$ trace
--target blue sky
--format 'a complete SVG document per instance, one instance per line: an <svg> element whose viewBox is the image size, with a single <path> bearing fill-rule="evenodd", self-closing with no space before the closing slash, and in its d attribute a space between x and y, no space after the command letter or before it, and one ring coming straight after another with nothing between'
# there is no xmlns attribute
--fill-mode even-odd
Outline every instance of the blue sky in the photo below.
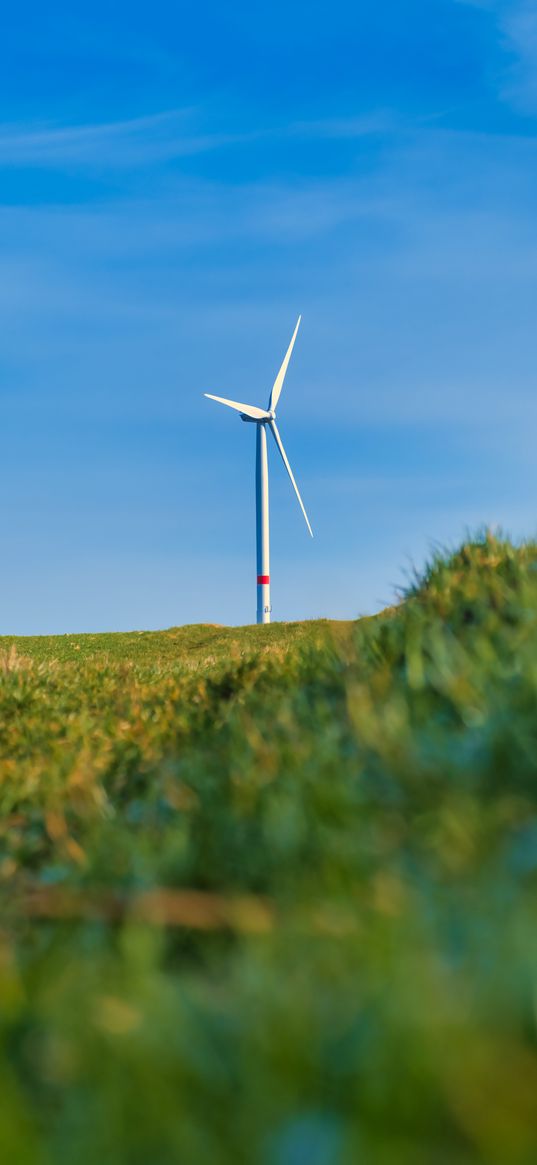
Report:
<svg viewBox="0 0 537 1165"><path fill-rule="evenodd" d="M451 544L482 524L500 525L517 537L536 534L537 310L537 8L526 0L388 0L381 4L314 3L148 4L98 1L84 12L66 3L22 3L5 15L0 52L0 380L2 523L1 632L29 633L161 627L194 621L241 623L255 618L254 435L239 419L203 399L204 390L263 405L300 311L304 318L278 411L280 428L316 534L311 542L277 454L271 458L273 617L353 616L389 603L411 564L421 565L433 543Z"/></svg>

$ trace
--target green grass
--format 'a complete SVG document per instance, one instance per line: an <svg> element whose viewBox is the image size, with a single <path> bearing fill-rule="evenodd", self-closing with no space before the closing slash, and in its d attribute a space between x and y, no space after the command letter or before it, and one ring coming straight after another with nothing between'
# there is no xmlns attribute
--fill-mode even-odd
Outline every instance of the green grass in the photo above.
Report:
<svg viewBox="0 0 537 1165"><path fill-rule="evenodd" d="M255 625L236 628L210 624L199 624L171 628L163 632L143 631L116 633L20 637L14 636L0 636L0 654L13 650L38 663L62 663L88 661L95 663L128 663L140 668L146 666L159 674L165 669L182 667L189 670L209 667L227 660L277 649L287 649L304 642L320 644L332 628L337 631L351 628L351 623L322 619L301 623L280 623L259 627Z"/></svg>
<svg viewBox="0 0 537 1165"><path fill-rule="evenodd" d="M438 555L398 608L355 624L321 622L254 628L185 627L159 633L2 639L0 650L0 1139L3 1161L57 1165L352 1165L534 1165L537 1150L537 544L517 547L487 534L448 556Z"/></svg>

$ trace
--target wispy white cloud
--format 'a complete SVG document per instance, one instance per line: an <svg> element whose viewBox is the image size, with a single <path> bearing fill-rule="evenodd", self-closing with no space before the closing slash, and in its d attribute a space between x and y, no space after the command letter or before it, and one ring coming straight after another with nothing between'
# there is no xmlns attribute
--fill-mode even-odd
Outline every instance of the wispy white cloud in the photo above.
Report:
<svg viewBox="0 0 537 1165"><path fill-rule="evenodd" d="M537 7L534 0L457 0L458 3L477 8L489 13L496 23L500 41L510 59L498 76L498 87L499 96L522 113L529 114L537 113Z"/></svg>
<svg viewBox="0 0 537 1165"><path fill-rule="evenodd" d="M0 125L0 165L29 165L41 167L74 166L132 167L141 164L148 164L207 151L244 139L251 135L221 132L207 133L196 131L194 111L187 109L166 111L151 115L125 120L100 123L62 126L54 125Z"/></svg>
<svg viewBox="0 0 537 1165"><path fill-rule="evenodd" d="M319 139L353 139L381 133L393 132L400 123L400 119L391 110L378 110L371 114L359 116L306 120L293 122L282 128L271 131L273 134L290 136L311 137Z"/></svg>
<svg viewBox="0 0 537 1165"><path fill-rule="evenodd" d="M508 78L503 87L502 96L511 101L524 112L537 113L537 9L534 0L518 0L500 6L499 25L507 47L517 58L509 72Z"/></svg>
<svg viewBox="0 0 537 1165"><path fill-rule="evenodd" d="M164 111L130 119L90 124L66 125L42 124L0 124L0 166L28 166L44 168L134 168L194 155L262 139L270 140L291 138L314 139L355 139L389 131L395 126L393 116L383 112L369 116L351 116L321 120L299 121L278 125L231 131L224 128L209 132L204 128L205 118L202 111L187 108Z"/></svg>

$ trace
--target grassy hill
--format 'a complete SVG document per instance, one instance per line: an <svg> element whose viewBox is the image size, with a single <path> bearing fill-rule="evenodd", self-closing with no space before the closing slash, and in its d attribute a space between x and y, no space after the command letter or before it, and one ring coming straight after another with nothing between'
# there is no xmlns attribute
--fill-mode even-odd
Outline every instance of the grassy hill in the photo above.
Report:
<svg viewBox="0 0 537 1165"><path fill-rule="evenodd" d="M197 624L171 628L165 631L138 631L126 633L78 634L39 636L0 636L0 654L13 650L38 663L62 663L88 661L101 664L127 663L139 668L147 667L155 672L182 667L189 670L212 667L220 663L261 652L265 654L289 649L305 642L321 645L328 635L350 632L354 623L322 619L293 623L279 623L261 626L227 627L216 624Z"/></svg>
<svg viewBox="0 0 537 1165"><path fill-rule="evenodd" d="M5 1161L47 1165L258 1165L534 1165L537 1149L537 545L518 548L488 535L433 563L396 609L352 625L322 622L254 628L186 627L158 633L0 640L0 1143Z"/></svg>

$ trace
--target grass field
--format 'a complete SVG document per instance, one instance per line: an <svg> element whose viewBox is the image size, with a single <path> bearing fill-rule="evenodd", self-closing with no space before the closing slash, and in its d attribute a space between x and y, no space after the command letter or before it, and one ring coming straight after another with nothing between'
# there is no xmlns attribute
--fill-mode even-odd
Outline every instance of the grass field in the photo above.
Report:
<svg viewBox="0 0 537 1165"><path fill-rule="evenodd" d="M0 1145L2 1162L47 1165L484 1165L535 1165L537 1151L537 544L518 547L487 535L432 563L396 609L354 624L319 622L255 628L185 627L165 632L0 639Z"/></svg>

